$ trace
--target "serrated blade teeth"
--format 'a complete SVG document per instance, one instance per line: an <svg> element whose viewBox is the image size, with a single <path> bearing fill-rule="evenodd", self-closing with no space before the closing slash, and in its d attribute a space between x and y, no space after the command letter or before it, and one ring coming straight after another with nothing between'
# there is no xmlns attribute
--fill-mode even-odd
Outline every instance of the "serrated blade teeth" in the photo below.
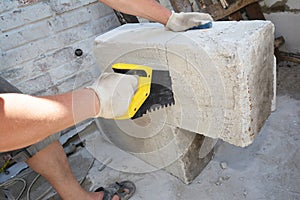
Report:
<svg viewBox="0 0 300 200"><path fill-rule="evenodd" d="M143 104L132 118L133 119L140 117L142 117L144 114L174 105L175 103L174 95L172 89L172 84L170 75L168 71L153 70L152 73L151 87L149 96L147 98Z"/></svg>

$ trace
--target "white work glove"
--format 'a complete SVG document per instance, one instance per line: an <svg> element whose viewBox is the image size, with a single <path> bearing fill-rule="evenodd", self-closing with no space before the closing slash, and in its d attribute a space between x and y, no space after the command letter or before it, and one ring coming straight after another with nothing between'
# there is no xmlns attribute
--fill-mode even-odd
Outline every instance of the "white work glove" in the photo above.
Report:
<svg viewBox="0 0 300 200"><path fill-rule="evenodd" d="M138 87L138 77L136 76L123 74L113 73L103 73L93 85L86 87L93 90L94 90L97 95L99 100L100 110L98 114L94 118L99 117L106 118L110 119L119 117L123 115L127 112L132 99Z"/></svg>
<svg viewBox="0 0 300 200"><path fill-rule="evenodd" d="M175 13L173 10L172 13L167 22L166 27L168 29L176 32L183 31L187 30L195 26L199 26L200 25L208 22L209 21L213 21L213 19L210 15L206 13L192 12L188 12L184 13L184 12L179 13Z"/></svg>

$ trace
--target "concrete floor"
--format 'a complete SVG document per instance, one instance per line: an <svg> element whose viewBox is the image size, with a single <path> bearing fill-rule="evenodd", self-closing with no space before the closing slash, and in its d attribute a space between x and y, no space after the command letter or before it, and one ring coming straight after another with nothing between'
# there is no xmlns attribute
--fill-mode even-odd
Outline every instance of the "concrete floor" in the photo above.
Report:
<svg viewBox="0 0 300 200"><path fill-rule="evenodd" d="M81 150L69 157L72 168L78 180L82 180L86 176L83 186L87 189L92 190L100 186L105 186L115 181L130 180L136 183L137 191L131 200L153 200L170 199L187 200L194 199L217 200L241 199L258 200L282 200L300 199L300 66L292 63L280 63L278 78L277 110L273 112L252 145L245 148L239 148L219 140L216 145L215 157L195 180L190 185L186 185L176 178L162 170L157 170L143 162L125 153L120 152L119 149L108 143L103 140L92 126L81 135L87 142L87 151L85 148ZM42 179L37 182L36 186L32 187L31 200L51 187ZM60 198L51 191L47 196L41 199L58 199ZM93 155L110 163L103 169L102 163L97 160L94 160ZM27 179L29 185L33 177ZM26 199L25 193L21 199ZM109 157L112 160L105 160ZM99 152L96 156L94 152Z"/></svg>

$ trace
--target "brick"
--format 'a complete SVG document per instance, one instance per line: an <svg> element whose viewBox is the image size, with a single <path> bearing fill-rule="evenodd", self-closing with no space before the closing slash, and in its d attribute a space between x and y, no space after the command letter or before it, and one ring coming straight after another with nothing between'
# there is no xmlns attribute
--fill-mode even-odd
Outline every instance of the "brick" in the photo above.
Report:
<svg viewBox="0 0 300 200"><path fill-rule="evenodd" d="M93 59L92 58L90 55L86 55L79 58L61 66L49 71L50 76L51 76L54 83L55 83L65 79L64 78L75 74L84 69L88 69L86 68L92 65L90 64Z"/></svg>
<svg viewBox="0 0 300 200"><path fill-rule="evenodd" d="M0 76L4 77L5 79L9 80L15 84L20 83L18 82L23 82L27 80L41 75L44 73L45 73L51 69L47 63L41 61L42 59L46 57L46 55L42 56L42 57L35 60L31 60L29 61L13 67L8 68L4 70L0 71Z"/></svg>
<svg viewBox="0 0 300 200"><path fill-rule="evenodd" d="M119 24L115 15L113 14L112 14L105 16L105 17L94 20L84 25L74 29L72 32L68 33L66 33L72 35L73 40L76 41L82 40L108 31L118 26L119 26Z"/></svg>
<svg viewBox="0 0 300 200"><path fill-rule="evenodd" d="M49 76L50 75L46 73L42 75L25 81L25 82L18 83L16 86L18 88L24 93L29 94L34 94L41 91L45 90L51 86L52 85L51 77Z"/></svg>
<svg viewBox="0 0 300 200"><path fill-rule="evenodd" d="M7 32L0 35L0 39L1 47L4 50L8 50L25 44L48 36L52 34L51 28L49 27L49 23L46 21L41 21L36 23L21 27L20 29L16 29L12 31Z"/></svg>
<svg viewBox="0 0 300 200"><path fill-rule="evenodd" d="M95 60L92 54L92 47L95 37L80 41L72 46L66 47L62 49L44 54L36 59L8 68L4 70L0 71L0 76L6 79L11 81L15 84L19 83L43 74L44 73L49 72L50 75L54 84L62 80L64 76L68 76L82 69L90 67L95 65ZM74 54L74 50L78 48L83 49L83 56L77 58ZM94 74L98 75L100 71L95 71Z"/></svg>
<svg viewBox="0 0 300 200"><path fill-rule="evenodd" d="M64 76L60 81L54 82L53 83L53 78L50 73L46 73L42 74L41 75L22 82L17 83L16 85L23 93L35 95L50 95L67 92L76 89L92 84L96 77L95 76L96 67L94 65L85 68L80 71L77 71L77 73L70 76Z"/></svg>
<svg viewBox="0 0 300 200"><path fill-rule="evenodd" d="M0 39L1 45L4 50L6 50L25 44L34 40L42 38L54 33L51 31L61 31L78 25L91 20L96 20L113 12L111 9L103 4L94 3L94 4L73 11L68 13L63 13L63 14L50 19L46 21L42 21L35 24L30 24L17 30L1 34Z"/></svg>
<svg viewBox="0 0 300 200"><path fill-rule="evenodd" d="M17 66L13 68L9 68L6 70L4 70L0 72L0 76L7 80L9 80L15 83L21 81L26 80L27 77L28 79L26 68L25 70L24 66Z"/></svg>
<svg viewBox="0 0 300 200"><path fill-rule="evenodd" d="M231 22L214 22L212 29L189 31L177 33L166 31L162 25L156 24L127 24L96 38L94 53L101 70L105 71L111 63L121 62L148 65L157 70L170 70L175 98L175 105L150 113L150 117L155 114L155 120L168 125L213 138L218 138L234 145L244 147L252 143L270 114L273 96L273 82L274 78L273 69L274 59L273 55L274 25L268 21L247 21ZM129 131L131 126L128 123Z"/></svg>
<svg viewBox="0 0 300 200"><path fill-rule="evenodd" d="M36 92L31 95L40 96L47 96L52 95L60 93L59 92L58 88L56 86L52 86L48 88L47 89Z"/></svg>
<svg viewBox="0 0 300 200"><path fill-rule="evenodd" d="M44 54L44 56L35 60L34 59L33 66L37 66L41 69L40 73L45 72L51 70L63 65L67 65L68 63L75 62L80 63L84 66L89 66L95 63L95 59L91 56L92 49L92 45L95 37L94 37L83 40L82 40L74 44L71 45L73 46L68 46L61 49ZM83 57L76 57L74 51L79 48L82 49L83 53Z"/></svg>
<svg viewBox="0 0 300 200"><path fill-rule="evenodd" d="M55 1L46 1L36 2L30 5L18 5L18 1L12 1L8 0L0 3L0 30L0 75L19 87L26 93L42 95L45 94L53 94L71 90L73 86L71 81L77 76L78 87L92 82L98 76L100 72L92 55L94 38L98 35L120 25L111 8L94 0L87 0L75 1L71 0ZM81 57L74 56L74 51L78 48L82 49L84 53ZM46 84L40 84L41 81ZM86 74L82 72L86 70Z"/></svg>
<svg viewBox="0 0 300 200"><path fill-rule="evenodd" d="M116 18L113 14L107 16L80 26L60 32L59 34L55 34L49 37L26 44L14 49L4 52L1 56L4 68L2 70L6 69L10 67L15 66L28 61L34 59L38 58L41 54L46 53L46 51L52 51L56 49L60 49L78 42L102 33L111 29L119 25Z"/></svg>
<svg viewBox="0 0 300 200"><path fill-rule="evenodd" d="M3 67L1 70L7 69L7 68L18 65L35 58L42 54L44 51L43 45L41 43L45 44L41 41L39 42L32 42L19 47L6 52L1 56Z"/></svg>
<svg viewBox="0 0 300 200"><path fill-rule="evenodd" d="M45 72L46 72L57 67L65 64L73 60L74 60L74 51L72 47L64 47L66 48L59 49L55 51L44 54L44 56L39 59L36 59L34 62L34 66L38 66L41 70L40 73L44 71Z"/></svg>
<svg viewBox="0 0 300 200"><path fill-rule="evenodd" d="M83 70L77 73L77 74L67 78L56 84L56 86L58 89L59 93L61 93L71 91L82 87L92 83L93 79L94 79L92 74L91 71L87 70Z"/></svg>
<svg viewBox="0 0 300 200"><path fill-rule="evenodd" d="M113 14L97 19L73 28L65 30L48 38L41 42L41 44L48 44L48 49L50 50L55 49L62 48L65 46L71 45L79 41L84 40L86 39L105 32L109 30L118 26L119 24L114 14Z"/></svg>
<svg viewBox="0 0 300 200"><path fill-rule="evenodd" d="M19 6L26 6L34 4L40 1L41 0L18 0L19 4Z"/></svg>
<svg viewBox="0 0 300 200"><path fill-rule="evenodd" d="M0 1L0 14L4 13L5 12L9 11L17 7L18 5L17 1L13 0L4 0Z"/></svg>
<svg viewBox="0 0 300 200"><path fill-rule="evenodd" d="M60 14L77 8L82 7L89 4L97 2L97 0L82 0L78 1L70 0L57 0L55 1L51 1L49 2L52 9L52 10L58 14Z"/></svg>
<svg viewBox="0 0 300 200"><path fill-rule="evenodd" d="M78 8L79 9L72 10L68 12L63 13L52 18L49 21L54 31L58 32L63 30L66 29L85 23L91 20L95 20L99 18L100 18L112 13L112 9L100 3L94 3L87 6Z"/></svg>
<svg viewBox="0 0 300 200"><path fill-rule="evenodd" d="M32 23L36 21L44 19L52 16L52 12L49 5L45 2L41 2L30 6L23 7L4 13L0 15L0 31L5 32L14 28L22 26L26 24Z"/></svg>

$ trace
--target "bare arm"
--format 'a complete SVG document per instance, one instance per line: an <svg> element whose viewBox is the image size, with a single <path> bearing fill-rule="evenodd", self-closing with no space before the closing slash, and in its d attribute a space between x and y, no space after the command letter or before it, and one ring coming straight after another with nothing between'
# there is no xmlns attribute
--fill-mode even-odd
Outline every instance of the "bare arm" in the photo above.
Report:
<svg viewBox="0 0 300 200"><path fill-rule="evenodd" d="M37 97L21 94L10 93L0 94L0 152L3 152L28 146L39 141L56 132L60 131L88 118L95 116L100 110L99 101L96 101L97 97L93 91L89 89L81 89L73 92L58 95L41 97Z"/></svg>
<svg viewBox="0 0 300 200"><path fill-rule="evenodd" d="M71 126L86 119L93 117L116 118L126 114L133 95L137 88L138 84L138 80L135 76L113 73L104 73L87 89L81 89L58 95L40 97L36 97L24 94L8 93L0 94L0 152L8 151L25 147L40 141L48 136Z"/></svg>
<svg viewBox="0 0 300 200"><path fill-rule="evenodd" d="M148 19L152 21L163 23L165 26L171 14L171 11L164 7L154 0L98 0L106 4L116 10L129 14L137 16Z"/></svg>

